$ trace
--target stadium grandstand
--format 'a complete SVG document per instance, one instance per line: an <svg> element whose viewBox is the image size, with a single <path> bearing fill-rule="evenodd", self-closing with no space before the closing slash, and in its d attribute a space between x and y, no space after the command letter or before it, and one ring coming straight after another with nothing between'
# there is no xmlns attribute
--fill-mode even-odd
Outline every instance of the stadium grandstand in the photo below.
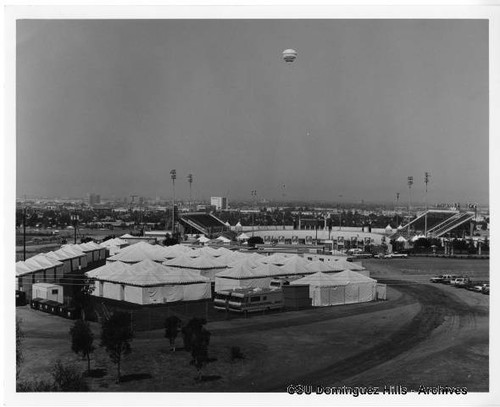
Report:
<svg viewBox="0 0 500 407"><path fill-rule="evenodd" d="M211 214L203 213L188 213L182 215L179 220L180 223L184 229L184 233L189 234L203 234L211 238L217 237L221 235L231 239L235 237L235 235L223 221Z"/></svg>
<svg viewBox="0 0 500 407"><path fill-rule="evenodd" d="M390 238L393 239L403 236L406 240L416 235L424 235L430 238L438 238L446 236L453 237L462 237L469 234L475 217L475 213L470 211L450 210L441 210L431 209L419 213L415 218L405 225L400 227Z"/></svg>

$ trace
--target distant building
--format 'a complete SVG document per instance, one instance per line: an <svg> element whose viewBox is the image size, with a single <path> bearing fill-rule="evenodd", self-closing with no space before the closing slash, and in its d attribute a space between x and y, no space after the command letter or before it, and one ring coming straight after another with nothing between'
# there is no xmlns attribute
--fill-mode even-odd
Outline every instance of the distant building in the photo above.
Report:
<svg viewBox="0 0 500 407"><path fill-rule="evenodd" d="M89 196L89 205L91 206L102 203L101 202L101 198L99 194L97 194L91 193Z"/></svg>
<svg viewBox="0 0 500 407"><path fill-rule="evenodd" d="M228 209L228 205L227 198L225 197L211 197L211 206L214 206L216 210L226 210Z"/></svg>

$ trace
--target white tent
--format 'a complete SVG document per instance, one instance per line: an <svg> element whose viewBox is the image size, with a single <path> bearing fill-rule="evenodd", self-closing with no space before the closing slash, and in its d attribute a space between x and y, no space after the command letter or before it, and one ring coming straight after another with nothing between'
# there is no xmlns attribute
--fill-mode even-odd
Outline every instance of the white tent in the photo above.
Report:
<svg viewBox="0 0 500 407"><path fill-rule="evenodd" d="M211 288L209 280L195 272L166 267L151 260L147 259L140 262L120 268L116 266L103 270L94 277L99 288L95 290L92 295L144 305L149 304L185 301L193 301L211 298Z"/></svg>
<svg viewBox="0 0 500 407"><path fill-rule="evenodd" d="M310 272L316 273L317 272L322 272L322 273L335 271L334 270L336 269L332 266L331 262L326 262L318 260L317 260L310 262L307 266Z"/></svg>
<svg viewBox="0 0 500 407"><path fill-rule="evenodd" d="M273 278L279 276L284 276L285 274L283 270L278 266L273 264L262 264L257 267L253 269L256 274L257 275L261 277L271 277Z"/></svg>
<svg viewBox="0 0 500 407"><path fill-rule="evenodd" d="M300 279L290 282L291 285L309 285L309 293L313 306L329 306L343 303L343 287L348 283L336 282L332 280L332 276L319 272L309 275Z"/></svg>
<svg viewBox="0 0 500 407"><path fill-rule="evenodd" d="M312 271L308 268L309 262L303 258L296 255L287 259L286 258L284 265L280 267L284 272L284 274L292 276L312 274Z"/></svg>
<svg viewBox="0 0 500 407"><path fill-rule="evenodd" d="M201 243L205 243L210 241L210 239L203 235L201 236L196 240Z"/></svg>
<svg viewBox="0 0 500 407"><path fill-rule="evenodd" d="M271 255L266 257L264 256L260 259L261 263L266 264L270 264L279 265L281 266L285 264L288 257L283 254L279 253L275 253Z"/></svg>
<svg viewBox="0 0 500 407"><path fill-rule="evenodd" d="M345 304L371 301L376 299L376 293L377 281L371 278L351 270L347 270L342 272L330 275L333 281L339 283L346 283L344 297L344 302Z"/></svg>
<svg viewBox="0 0 500 407"><path fill-rule="evenodd" d="M122 249L116 254L108 258L107 262L119 261L127 263L137 263L144 260L148 259L157 262L163 262L166 258L162 247L156 247L146 242L138 242Z"/></svg>
<svg viewBox="0 0 500 407"><path fill-rule="evenodd" d="M350 270L347 270L342 272L334 274L326 274L319 272L291 282L290 285L299 285L306 284L310 286L310 296L313 306L323 306L347 304L371 301L377 298L377 281Z"/></svg>
<svg viewBox="0 0 500 407"><path fill-rule="evenodd" d="M269 276L262 276L252 268L245 264L239 264L217 273L215 276L215 291L218 292L225 290L237 288L257 287L264 288L268 288L272 278Z"/></svg>
<svg viewBox="0 0 500 407"><path fill-rule="evenodd" d="M44 254L40 253L32 257L25 262L27 263L34 262L40 265L44 270L43 282L54 283L63 277L63 262L59 261Z"/></svg>
<svg viewBox="0 0 500 407"><path fill-rule="evenodd" d="M231 240L223 236L220 236L216 239L214 240L224 243L230 243L231 241Z"/></svg>
<svg viewBox="0 0 500 407"><path fill-rule="evenodd" d="M129 245L130 244L126 241L119 238L112 238L114 239L109 239L99 244L100 247L108 251L110 255L113 255L117 253L120 249Z"/></svg>
<svg viewBox="0 0 500 407"><path fill-rule="evenodd" d="M250 237L244 233L241 233L238 237L237 235L237 240L239 241L248 240Z"/></svg>

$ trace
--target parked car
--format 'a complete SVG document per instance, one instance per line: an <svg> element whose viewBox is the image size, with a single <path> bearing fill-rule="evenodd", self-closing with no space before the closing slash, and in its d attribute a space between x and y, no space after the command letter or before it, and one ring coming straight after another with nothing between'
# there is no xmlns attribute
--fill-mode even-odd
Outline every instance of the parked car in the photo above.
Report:
<svg viewBox="0 0 500 407"><path fill-rule="evenodd" d="M460 278L456 278L454 282L454 286L458 288L465 288L469 283L470 285L470 278L466 277L458 277Z"/></svg>
<svg viewBox="0 0 500 407"><path fill-rule="evenodd" d="M482 293L488 295L490 294L490 287L489 283L487 284L485 284L482 289Z"/></svg>
<svg viewBox="0 0 500 407"><path fill-rule="evenodd" d="M390 253L385 255L384 258L389 258L387 259L396 258L406 258L409 256L405 253L401 253L393 252L395 253Z"/></svg>
<svg viewBox="0 0 500 407"><path fill-rule="evenodd" d="M443 278L441 282L441 283L445 284L449 284L457 278L458 278L458 276L449 274L445 274L444 276L443 274Z"/></svg>
<svg viewBox="0 0 500 407"><path fill-rule="evenodd" d="M442 283L444 278L444 275L438 275L440 276L435 276L430 278L430 282L435 283Z"/></svg>
<svg viewBox="0 0 500 407"><path fill-rule="evenodd" d="M483 289L484 287L489 285L490 284L486 283L474 282L476 283L471 283L469 287L466 287L470 290L476 292L483 292Z"/></svg>

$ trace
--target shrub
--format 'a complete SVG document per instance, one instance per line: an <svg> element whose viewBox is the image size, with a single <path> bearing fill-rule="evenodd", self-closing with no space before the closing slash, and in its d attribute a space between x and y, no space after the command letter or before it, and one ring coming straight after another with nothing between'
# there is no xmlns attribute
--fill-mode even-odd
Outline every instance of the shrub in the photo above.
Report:
<svg viewBox="0 0 500 407"><path fill-rule="evenodd" d="M245 357L240 348L241 347L233 346L230 349L230 355L231 361L233 361L237 359L244 359Z"/></svg>

